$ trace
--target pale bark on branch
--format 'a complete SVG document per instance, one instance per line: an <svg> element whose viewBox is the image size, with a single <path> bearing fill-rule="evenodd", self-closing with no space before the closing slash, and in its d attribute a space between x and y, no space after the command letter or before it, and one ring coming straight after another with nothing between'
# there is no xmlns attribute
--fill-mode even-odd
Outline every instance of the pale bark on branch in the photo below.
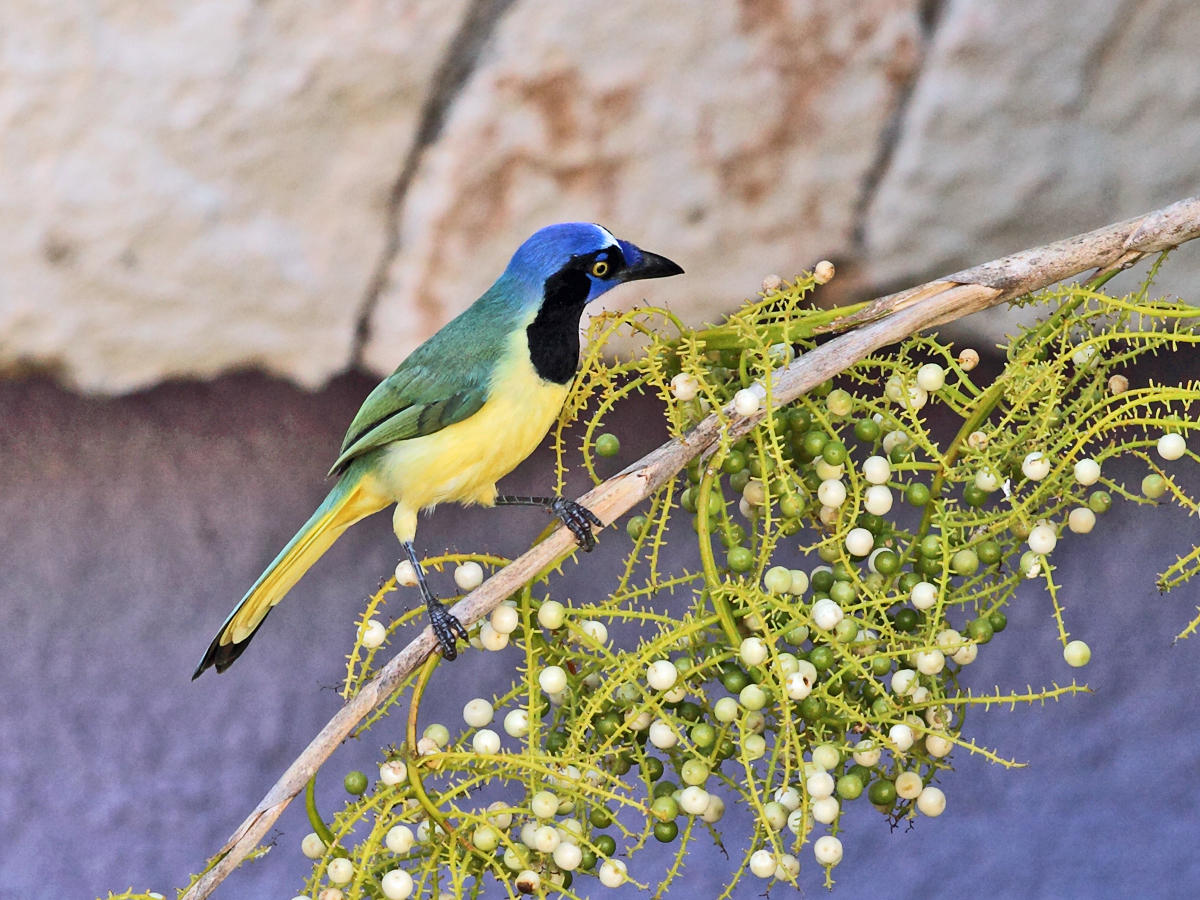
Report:
<svg viewBox="0 0 1200 900"><path fill-rule="evenodd" d="M775 405L784 405L877 350L920 331L1027 294L1094 268L1102 273L1128 267L1146 255L1169 249L1200 236L1200 197L1193 197L1129 220L979 265L898 293L879 298L855 316L837 322L836 330L857 326L810 351L774 373L771 396ZM259 843L288 803L302 791L307 781L367 714L391 695L437 645L428 627L393 657L319 732L218 852L219 860L184 894L184 900L200 900L208 896ZM636 506L696 457L712 449L724 431L733 439L747 432L762 418L762 412L744 418L730 408L709 416L686 435L666 443L578 499L608 524ZM561 527L461 600L452 610L465 625L476 621L573 549L573 535Z"/></svg>

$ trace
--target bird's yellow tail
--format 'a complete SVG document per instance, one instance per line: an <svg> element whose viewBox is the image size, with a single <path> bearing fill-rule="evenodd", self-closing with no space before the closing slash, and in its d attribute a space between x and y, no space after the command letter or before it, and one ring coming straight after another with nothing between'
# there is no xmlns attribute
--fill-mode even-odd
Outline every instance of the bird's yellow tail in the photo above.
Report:
<svg viewBox="0 0 1200 900"><path fill-rule="evenodd" d="M361 474L351 470L346 472L311 517L266 569L226 619L193 673L193 680L211 665L221 673L239 657L270 611L349 526L386 506L388 501L365 489Z"/></svg>

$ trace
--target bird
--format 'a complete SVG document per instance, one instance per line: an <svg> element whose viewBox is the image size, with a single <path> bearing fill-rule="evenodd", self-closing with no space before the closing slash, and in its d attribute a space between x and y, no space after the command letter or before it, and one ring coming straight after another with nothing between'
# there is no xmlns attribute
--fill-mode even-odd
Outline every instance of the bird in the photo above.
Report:
<svg viewBox="0 0 1200 900"><path fill-rule="evenodd" d="M393 529L407 560L413 565L432 628L445 660L457 657L457 640L468 640L464 626L430 590L414 546L418 513L448 501L468 505L541 507L563 522L584 550L592 550L600 520L585 506L559 496L540 497L500 495L496 484L539 445L560 412L579 367L581 315L589 303L624 282L683 274L679 264L614 236L601 225L573 221L543 227L522 243L498 279L469 307L409 354L392 373L372 390L351 422L329 474L338 478L326 498L230 612L193 672L193 680L211 666L222 673L242 654L270 611L349 526L394 504Z"/></svg>

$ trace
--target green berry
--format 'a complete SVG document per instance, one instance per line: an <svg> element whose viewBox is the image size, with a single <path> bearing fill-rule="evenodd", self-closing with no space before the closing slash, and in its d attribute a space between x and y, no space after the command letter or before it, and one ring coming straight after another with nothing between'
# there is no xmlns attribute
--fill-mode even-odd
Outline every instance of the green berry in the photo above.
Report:
<svg viewBox="0 0 1200 900"><path fill-rule="evenodd" d="M362 795L366 791L368 784L367 776L361 771L357 770L352 770L345 775L344 780L344 788L350 794L356 796Z"/></svg>
<svg viewBox="0 0 1200 900"><path fill-rule="evenodd" d="M657 797L651 804L650 811L651 815L660 822L666 822L674 820L679 814L679 809L677 801L670 795Z"/></svg>
<svg viewBox="0 0 1200 900"><path fill-rule="evenodd" d="M868 797L871 803L880 806L890 807L895 801L897 796L894 782L885 779L873 782L868 789Z"/></svg>
<svg viewBox="0 0 1200 900"><path fill-rule="evenodd" d="M814 458L822 453L824 446L829 440L828 435L822 431L808 431L803 438L801 448L808 458Z"/></svg>
<svg viewBox="0 0 1200 900"><path fill-rule="evenodd" d="M722 470L727 474L732 475L743 471L747 465L747 459L745 453L737 450L731 450L722 463Z"/></svg>
<svg viewBox="0 0 1200 900"><path fill-rule="evenodd" d="M658 781L652 790L652 796L656 799L662 797L666 797L670 798L678 788L678 785L670 781Z"/></svg>
<svg viewBox="0 0 1200 900"><path fill-rule="evenodd" d="M950 568L955 574L962 575L969 575L974 573L978 569L980 560L977 554L974 550L968 548L957 551L951 559Z"/></svg>
<svg viewBox="0 0 1200 900"><path fill-rule="evenodd" d="M982 644L988 643L991 639L994 633L993 625L988 617L980 617L969 621L967 629L968 636L977 643Z"/></svg>
<svg viewBox="0 0 1200 900"><path fill-rule="evenodd" d="M869 443L873 443L879 438L881 431L879 424L871 418L864 418L855 423L854 430L855 436L858 440Z"/></svg>
<svg viewBox="0 0 1200 900"><path fill-rule="evenodd" d="M1153 473L1142 479L1141 486L1141 491L1144 496L1150 499L1158 499L1166 492L1167 486L1166 479L1157 473Z"/></svg>
<svg viewBox="0 0 1200 900"><path fill-rule="evenodd" d="M620 452L620 443L619 439L616 435L609 433L603 433L596 438L595 445L595 449L597 454L602 457L614 457Z"/></svg>
<svg viewBox="0 0 1200 900"><path fill-rule="evenodd" d="M643 515L638 515L630 518L626 525L626 530L627 534L631 540L638 540L645 532L648 521L647 517Z"/></svg>
<svg viewBox="0 0 1200 900"><path fill-rule="evenodd" d="M711 725L705 722L700 722L692 727L689 734L692 741L699 749L706 750L711 747L715 743L717 735L716 729Z"/></svg>
<svg viewBox="0 0 1200 900"><path fill-rule="evenodd" d="M847 458L847 450L844 444L840 440L830 440L823 444L821 451L821 455L825 462L834 466L844 464Z"/></svg>
<svg viewBox="0 0 1200 900"><path fill-rule="evenodd" d="M653 831L655 839L662 843L669 843L675 840L678 835L678 825L672 820L667 822L658 822L653 826Z"/></svg>
<svg viewBox="0 0 1200 900"><path fill-rule="evenodd" d="M835 657L834 651L826 645L822 645L814 648L809 655L809 662L816 668L818 672L823 672L828 670L832 667Z"/></svg>
<svg viewBox="0 0 1200 900"><path fill-rule="evenodd" d="M852 800L857 798L862 794L864 787L862 778L858 774L852 773L848 773L838 778L836 784L836 791L838 796L845 800Z"/></svg>
<svg viewBox="0 0 1200 900"><path fill-rule="evenodd" d="M905 488L904 495L906 502L910 505L916 507L923 507L928 504L931 498L931 494L929 488L924 484L917 482L912 482Z"/></svg>
<svg viewBox="0 0 1200 900"><path fill-rule="evenodd" d="M986 491L973 484L968 484L963 491L963 499L966 505L975 508L980 508L987 502L988 494Z"/></svg>
<svg viewBox="0 0 1200 900"><path fill-rule="evenodd" d="M1001 556L1001 547L997 541L988 539L982 542L975 548L979 559L982 563L989 566L998 562Z"/></svg>
<svg viewBox="0 0 1200 900"><path fill-rule="evenodd" d="M904 607L896 611L894 618L894 624L897 630L904 632L911 632L915 630L920 622L920 615L917 610L908 607Z"/></svg>
<svg viewBox="0 0 1200 900"><path fill-rule="evenodd" d="M604 834L594 838L594 843L599 854L605 857L610 857L615 853L616 847L615 839L610 835Z"/></svg>
<svg viewBox="0 0 1200 900"><path fill-rule="evenodd" d="M742 546L737 546L730 549L727 554L727 562L729 569L735 572L742 573L748 572L753 568L755 560L754 555L749 548Z"/></svg>

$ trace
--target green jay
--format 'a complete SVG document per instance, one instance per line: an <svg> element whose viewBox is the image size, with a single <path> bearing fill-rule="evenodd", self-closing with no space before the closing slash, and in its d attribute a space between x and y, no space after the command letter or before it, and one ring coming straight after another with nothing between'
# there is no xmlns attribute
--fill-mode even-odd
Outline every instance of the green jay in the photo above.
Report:
<svg viewBox="0 0 1200 900"><path fill-rule="evenodd" d="M473 304L416 349L370 393L352 421L330 473L338 479L325 499L229 614L194 671L193 679L212 665L221 673L239 657L269 612L349 526L394 503L393 528L406 556L414 567L433 630L445 659L457 656L456 639L467 640L465 628L432 593L422 571L414 544L418 512L449 500L465 504L540 506L559 518L586 551L595 546L591 528L602 524L590 510L563 497L517 497L498 494L496 483L535 449L558 416L579 366L579 320L586 305L620 283L683 273L676 263L616 238L599 224L563 223L540 229L519 247L501 277Z"/></svg>

